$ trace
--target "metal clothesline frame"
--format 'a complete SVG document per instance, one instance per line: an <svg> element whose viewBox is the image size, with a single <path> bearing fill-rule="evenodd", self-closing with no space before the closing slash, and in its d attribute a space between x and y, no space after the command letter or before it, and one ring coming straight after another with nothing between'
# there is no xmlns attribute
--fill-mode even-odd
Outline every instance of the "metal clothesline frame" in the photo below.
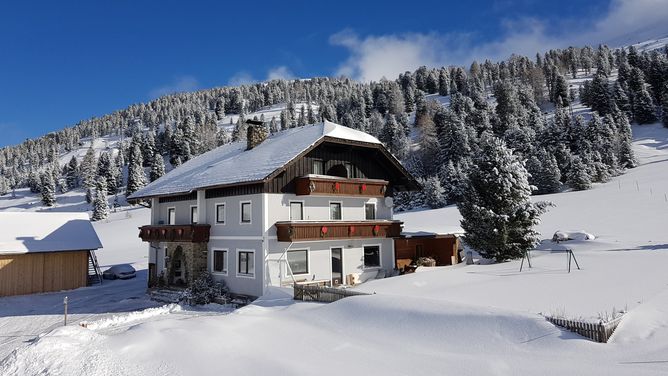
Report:
<svg viewBox="0 0 668 376"><path fill-rule="evenodd" d="M566 249L562 250L545 250L553 253L566 252L567 256L568 274L571 270L572 261L574 261L576 266L578 270L582 270L581 269L578 262L572 250L573 249ZM529 268L532 268L530 252L532 251L528 250L530 251L525 251L522 259L520 267L519 272L522 272L525 258L528 264Z"/></svg>

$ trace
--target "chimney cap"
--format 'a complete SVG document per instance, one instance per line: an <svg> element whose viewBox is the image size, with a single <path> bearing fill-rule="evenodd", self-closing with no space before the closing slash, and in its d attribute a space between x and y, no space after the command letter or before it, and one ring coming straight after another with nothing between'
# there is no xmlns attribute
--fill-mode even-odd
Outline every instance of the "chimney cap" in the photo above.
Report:
<svg viewBox="0 0 668 376"><path fill-rule="evenodd" d="M248 119L247 121L246 119L246 123L252 125L263 125L264 123L263 121L255 120Z"/></svg>

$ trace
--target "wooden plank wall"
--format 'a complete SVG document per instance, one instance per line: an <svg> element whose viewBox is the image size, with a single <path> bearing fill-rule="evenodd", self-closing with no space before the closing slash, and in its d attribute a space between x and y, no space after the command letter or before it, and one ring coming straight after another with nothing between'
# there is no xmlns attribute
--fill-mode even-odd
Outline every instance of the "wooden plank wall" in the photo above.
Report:
<svg viewBox="0 0 668 376"><path fill-rule="evenodd" d="M338 164L351 163L352 171L352 178L384 179L392 181L396 179L395 173L392 172L384 158L378 150L374 149L355 147L347 145L337 145L324 143L319 146L300 159L287 166L286 170L267 183L265 190L271 193L282 193L295 192L295 178L307 175L313 173L313 160L323 160L325 163L324 170L325 174L329 169ZM388 189L388 196L391 189Z"/></svg>
<svg viewBox="0 0 668 376"><path fill-rule="evenodd" d="M404 238L395 238L395 259L396 267L400 269L409 264L414 260L421 256L428 256L434 258L439 266L452 265L452 260L451 256L457 257L458 242L457 238L453 236L448 237L444 237L430 238L426 237ZM417 246L422 246L422 255L417 255Z"/></svg>
<svg viewBox="0 0 668 376"><path fill-rule="evenodd" d="M0 256L0 296L22 295L28 294L72 289L87 286L88 260L87 250L67 252L36 253L16 255L8 255Z"/></svg>

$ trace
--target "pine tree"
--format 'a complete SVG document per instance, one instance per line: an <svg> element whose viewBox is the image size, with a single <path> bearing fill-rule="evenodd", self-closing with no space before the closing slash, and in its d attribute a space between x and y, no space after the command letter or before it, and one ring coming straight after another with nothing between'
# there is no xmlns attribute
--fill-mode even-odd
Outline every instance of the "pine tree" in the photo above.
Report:
<svg viewBox="0 0 668 376"><path fill-rule="evenodd" d="M115 177L112 168L112 162L109 153L104 152L100 154L98 160L97 169L97 173L98 177L102 177L108 182L113 182L115 185ZM108 183L104 184L105 194L111 193L107 191ZM99 183L95 185L99 187Z"/></svg>
<svg viewBox="0 0 668 376"><path fill-rule="evenodd" d="M2 196L8 193L9 189L9 185L8 180L4 175L0 175L0 196Z"/></svg>
<svg viewBox="0 0 668 376"><path fill-rule="evenodd" d="M102 176L97 179L96 195L95 197L93 211L91 219L93 221L97 221L102 220L108 217L109 213L109 208L107 198L107 194L106 179Z"/></svg>
<svg viewBox="0 0 668 376"><path fill-rule="evenodd" d="M570 170L568 176L567 181L571 188L575 190L586 190L591 188L591 178L587 170L587 166L583 162L579 155L572 158Z"/></svg>
<svg viewBox="0 0 668 376"><path fill-rule="evenodd" d="M632 134L631 127L626 116L618 109L614 114L616 124L618 131L617 141L618 145L617 149L618 151L618 160L621 168L633 168L637 166L637 162L634 153L632 145Z"/></svg>
<svg viewBox="0 0 668 376"><path fill-rule="evenodd" d="M530 175L529 180L530 184L536 186L536 194L544 194L555 193L559 191L561 187L561 174L555 156L542 149L529 158L526 164L526 168Z"/></svg>
<svg viewBox="0 0 668 376"><path fill-rule="evenodd" d="M131 152L128 170L128 181L126 191L126 195L129 196L146 185L146 180L144 171L142 165L142 154L139 145L135 145Z"/></svg>
<svg viewBox="0 0 668 376"><path fill-rule="evenodd" d="M79 183L78 177L79 171L79 167L78 162L75 156L72 156L69 162L66 166L66 183L69 189L74 189L78 187Z"/></svg>
<svg viewBox="0 0 668 376"><path fill-rule="evenodd" d="M52 174L48 170L42 174L41 179L41 185L40 189L41 195L41 200L44 206L54 206L56 202L55 191L55 185Z"/></svg>
<svg viewBox="0 0 668 376"><path fill-rule="evenodd" d="M88 204L92 204L94 200L94 196L91 188L86 188L86 191L85 200Z"/></svg>
<svg viewBox="0 0 668 376"><path fill-rule="evenodd" d="M462 199L468 183L467 182L468 177L463 169L460 165L456 165L450 160L446 165L442 165L439 174L441 185L443 187L446 200L449 204L459 203Z"/></svg>
<svg viewBox="0 0 668 376"><path fill-rule="evenodd" d="M403 129L396 120L395 116L391 114L388 114L381 136L381 140L392 154L393 154L399 159L403 159L407 154L409 146L409 142Z"/></svg>
<svg viewBox="0 0 668 376"><path fill-rule="evenodd" d="M165 173L165 167L164 163L163 156L158 153L154 153L153 160L151 164L150 177L150 181L152 182L163 176Z"/></svg>
<svg viewBox="0 0 668 376"><path fill-rule="evenodd" d="M478 251L484 257L494 259L498 262L521 257L538 242L538 232L533 229L539 222L539 216L544 213L548 204L544 202L533 203L530 198L532 190L528 182L528 174L522 163L502 141L487 133L482 136L480 150L474 155L472 168L469 175L469 184L459 208L463 218L461 224L466 233L464 240L470 246Z"/></svg>
<svg viewBox="0 0 668 376"><path fill-rule="evenodd" d="M654 103L651 95L647 89L643 74L641 70L637 68L632 68L629 83L629 88L631 100L631 104L634 121L639 124L644 124L651 123L656 121L656 117L654 113Z"/></svg>
<svg viewBox="0 0 668 376"><path fill-rule="evenodd" d="M445 192L443 188L440 183L439 179L435 176L431 176L421 181L422 185L422 191L423 201L424 205L432 209L436 208L440 208L446 205Z"/></svg>
<svg viewBox="0 0 668 376"><path fill-rule="evenodd" d="M97 163L95 159L95 152L91 145L87 151L82 161L80 170L84 187L89 188L93 188L95 185L95 181L97 174Z"/></svg>
<svg viewBox="0 0 668 376"><path fill-rule="evenodd" d="M662 113L662 122L664 126L664 127L668 127L668 83L667 81L664 85L662 97L661 107Z"/></svg>

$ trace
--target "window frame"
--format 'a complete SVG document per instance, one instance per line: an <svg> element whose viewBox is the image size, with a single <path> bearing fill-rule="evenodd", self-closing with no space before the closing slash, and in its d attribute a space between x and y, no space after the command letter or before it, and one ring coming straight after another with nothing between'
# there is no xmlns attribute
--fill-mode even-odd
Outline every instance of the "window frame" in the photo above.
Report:
<svg viewBox="0 0 668 376"><path fill-rule="evenodd" d="M227 276L229 273L229 249L223 248L219 249L216 249L212 250L211 255L212 255L211 260L211 272L212 274L221 275ZM215 254L217 252L225 252L223 260L224 264L224 270L220 271L215 270L215 259L216 261Z"/></svg>
<svg viewBox="0 0 668 376"><path fill-rule="evenodd" d="M347 178L353 178L354 175L353 166L351 162L345 162L343 163L346 170L347 176Z"/></svg>
<svg viewBox="0 0 668 376"><path fill-rule="evenodd" d="M311 266L310 264L311 258L309 254L310 252L310 248L306 247L305 248L290 250L286 252L286 261L288 266L290 262L288 258L288 254L292 252L292 253L297 252L306 252L306 271L302 273L296 273L293 271L291 265L289 271L292 271L292 275L295 276L301 276L308 275L310 274ZM288 274L288 270L286 270L286 275Z"/></svg>
<svg viewBox="0 0 668 376"><path fill-rule="evenodd" d="M225 225L226 223L226 215L227 213L226 202L220 202L215 204L215 208L214 221L216 225ZM219 222L219 218L218 214L219 214L218 208L222 206L223 208L223 218L222 223L220 220Z"/></svg>
<svg viewBox="0 0 668 376"><path fill-rule="evenodd" d="M175 225L176 223L176 208L174 207L167 207L167 225ZM174 214L174 221L172 224L171 220L171 216L170 213L173 212Z"/></svg>
<svg viewBox="0 0 668 376"><path fill-rule="evenodd" d="M290 200L288 205L288 209L289 213L288 212L289 217L288 217L290 221L297 221L304 220L304 201L302 200ZM292 204L300 204L301 208L301 219L298 220L292 219Z"/></svg>
<svg viewBox="0 0 668 376"><path fill-rule="evenodd" d="M239 206L239 223L242 225L247 225L252 224L252 201L248 200L244 201L240 201ZM249 208L250 212L249 213L250 217L248 221L244 221L243 218L243 209L245 204L248 204L250 209Z"/></svg>
<svg viewBox="0 0 668 376"><path fill-rule="evenodd" d="M375 202L366 202L364 205L364 210L365 220L369 220L369 221L373 220L377 220L377 203ZM367 213L367 206L373 206L373 218L368 218Z"/></svg>
<svg viewBox="0 0 668 376"><path fill-rule="evenodd" d="M255 279L255 250L251 249L236 249L236 263L235 268L237 277L242 278ZM241 261L241 253L251 254L253 261L253 266L252 273L240 273ZM246 266L246 271L248 271L248 259L247 257Z"/></svg>
<svg viewBox="0 0 668 376"><path fill-rule="evenodd" d="M198 205L191 205L190 208L190 224L195 225L193 224L198 224L199 216L199 209ZM193 218L193 210L194 208L196 212L195 214L195 218Z"/></svg>
<svg viewBox="0 0 668 376"><path fill-rule="evenodd" d="M329 206L328 204L329 212L329 220L332 221L342 221L343 219L343 205L342 201L329 201ZM332 204L338 204L339 206L339 212L340 218L337 219L333 218L332 217Z"/></svg>
<svg viewBox="0 0 668 376"><path fill-rule="evenodd" d="M366 270L377 269L381 269L382 267L382 248L381 244L367 244L362 246L362 253L363 269ZM368 266L366 264L366 259L365 252L366 248L370 248L375 246L378 250L378 265Z"/></svg>

